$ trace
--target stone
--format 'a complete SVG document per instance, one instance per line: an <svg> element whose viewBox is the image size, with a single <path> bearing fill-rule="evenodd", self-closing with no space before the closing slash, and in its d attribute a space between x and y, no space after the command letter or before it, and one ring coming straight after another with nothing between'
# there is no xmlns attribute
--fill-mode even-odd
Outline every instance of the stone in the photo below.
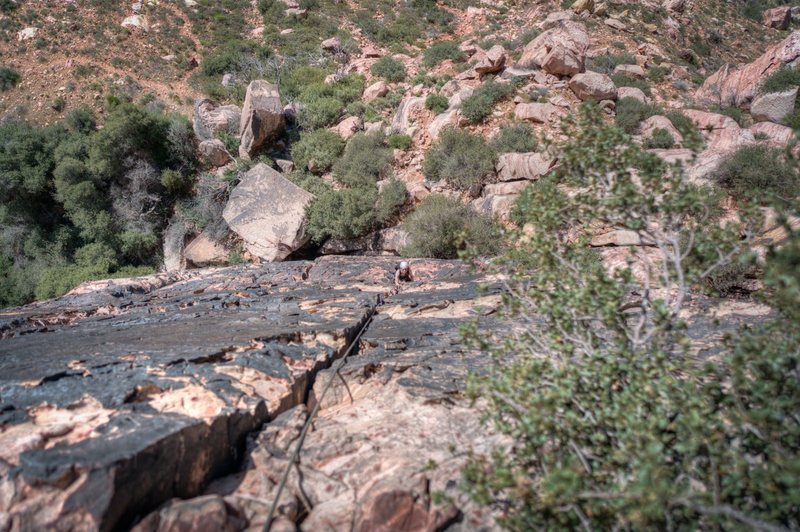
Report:
<svg viewBox="0 0 800 532"><path fill-rule="evenodd" d="M307 242L309 237L305 234L305 208L312 201L313 196L261 162L243 175L239 184L233 189L223 212L223 217L232 231L242 239L247 250L254 255L268 261L279 261L283 260Z"/></svg>
<svg viewBox="0 0 800 532"><path fill-rule="evenodd" d="M550 103L523 103L515 105L515 118L519 120L529 120L536 123L550 123L561 117L564 113L563 109Z"/></svg>
<svg viewBox="0 0 800 532"><path fill-rule="evenodd" d="M516 66L523 68L540 68L550 74L570 76L584 71L586 54L590 44L590 39L584 24L567 20L562 20L555 26L541 34L525 46L521 56Z"/></svg>
<svg viewBox="0 0 800 532"><path fill-rule="evenodd" d="M392 132L398 134L408 134L412 124L417 114L424 110L425 106L425 98L410 96L403 99L398 107L390 127Z"/></svg>
<svg viewBox="0 0 800 532"><path fill-rule="evenodd" d="M646 73L642 67L638 65L626 64L616 65L614 73L633 77L641 79L645 77Z"/></svg>
<svg viewBox="0 0 800 532"><path fill-rule="evenodd" d="M365 89L362 96L363 101L367 103L371 102L380 97L384 96L389 93L389 88L387 84L383 81L379 81L374 83Z"/></svg>
<svg viewBox="0 0 800 532"><path fill-rule="evenodd" d="M241 119L241 112L238 106L232 105L227 105L221 106L212 100L208 99L196 100L193 121L193 128L196 136L200 141L216 139L219 133L224 132L234 136L238 136Z"/></svg>
<svg viewBox="0 0 800 532"><path fill-rule="evenodd" d="M484 196L518 195L531 183L527 180L521 180L519 181L512 181L487 184L484 188L483 192Z"/></svg>
<svg viewBox="0 0 800 532"><path fill-rule="evenodd" d="M765 142L774 147L781 148L786 148L794 137L794 130L790 127L770 122L760 122L750 127L749 130L753 135L756 142Z"/></svg>
<svg viewBox="0 0 800 532"><path fill-rule="evenodd" d="M380 253L399 254L401 250L409 244L409 234L401 227L392 227L371 233L361 238L346 241L334 239L328 240L320 249L320 253L327 255L336 254L369 253L370 254Z"/></svg>
<svg viewBox="0 0 800 532"><path fill-rule="evenodd" d="M362 57L367 58L379 58L383 56L382 51L371 45L367 45L362 48Z"/></svg>
<svg viewBox="0 0 800 532"><path fill-rule="evenodd" d="M663 5L666 10L676 13L681 13L684 11L686 4L686 0L664 0Z"/></svg>
<svg viewBox="0 0 800 532"><path fill-rule="evenodd" d="M17 40L22 42L34 39L38 35L39 28L35 27L27 27L17 32Z"/></svg>
<svg viewBox="0 0 800 532"><path fill-rule="evenodd" d="M740 147L754 142L753 134L748 130L743 129L730 117L716 113L701 111L692 109L682 111L685 116L694 122L706 140L706 148L709 153L726 154Z"/></svg>
<svg viewBox="0 0 800 532"><path fill-rule="evenodd" d="M198 153L201 160L208 165L215 167L221 167L233 161L233 158L227 150L223 142L217 139L202 140L198 146Z"/></svg>
<svg viewBox="0 0 800 532"><path fill-rule="evenodd" d="M267 142L276 139L283 132L285 125L283 110L277 85L261 80L254 80L248 86L242 111L240 126L240 141L239 154L241 158L249 159L265 146Z"/></svg>
<svg viewBox="0 0 800 532"><path fill-rule="evenodd" d="M750 109L750 113L756 122L761 122L768 121L777 123L781 123L786 116L793 112L798 91L798 86L789 90L781 92L763 94L756 96L752 102Z"/></svg>
<svg viewBox="0 0 800 532"><path fill-rule="evenodd" d="M575 2L571 5L571 9L574 13L579 14L585 12L592 13L595 8L595 0L575 0Z"/></svg>
<svg viewBox="0 0 800 532"><path fill-rule="evenodd" d="M348 140L361 130L363 126L363 122L361 118L356 116L352 116L344 119L330 130L341 136L344 140Z"/></svg>
<svg viewBox="0 0 800 532"><path fill-rule="evenodd" d="M548 30L555 27L559 26L562 21L570 21L574 20L574 15L572 11L565 10L563 11L558 11L552 12L548 14L544 21L539 24L539 28L543 30Z"/></svg>
<svg viewBox="0 0 800 532"><path fill-rule="evenodd" d="M557 159L535 152L529 153L509 153L500 155L496 166L496 170L499 180L503 182L521 180L535 180L549 173L555 164Z"/></svg>
<svg viewBox="0 0 800 532"><path fill-rule="evenodd" d="M437 140L443 130L447 128L458 126L461 118L460 112L456 107L445 111L434 118L429 125L427 130L430 137L433 141Z"/></svg>
<svg viewBox="0 0 800 532"><path fill-rule="evenodd" d="M128 29L136 29L141 30L147 32L149 29L149 25L145 17L141 15L132 15L127 17L122 21L121 26Z"/></svg>
<svg viewBox="0 0 800 532"><path fill-rule="evenodd" d="M695 93L695 99L698 104L704 106L737 107L748 108L753 99L757 96L760 85L767 77L785 65L794 64L800 57L800 31L795 31L779 43L768 48L766 52L754 61L740 68L735 69L729 65L722 66L716 73L711 75Z"/></svg>
<svg viewBox="0 0 800 532"><path fill-rule="evenodd" d="M221 244L213 240L206 233L201 233L188 244L185 248L183 254L187 267L192 267L199 268L209 266L216 266L228 264L229 251Z"/></svg>
<svg viewBox="0 0 800 532"><path fill-rule="evenodd" d="M639 127L642 138L647 139L652 138L654 132L658 129L666 130L670 134L676 145L681 145L683 142L683 138L681 134L674 126L670 120L665 116L659 115L655 115L642 122Z"/></svg>
<svg viewBox="0 0 800 532"><path fill-rule="evenodd" d="M276 159L275 162L280 169L282 173L289 173L295 170L295 165L293 161L282 159Z"/></svg>
<svg viewBox="0 0 800 532"><path fill-rule="evenodd" d="M500 45L495 45L485 52L481 51L475 54L477 61L473 68L478 74L482 75L491 74L499 72L504 68L507 58L505 49Z"/></svg>
<svg viewBox="0 0 800 532"><path fill-rule="evenodd" d="M341 40L337 37L333 37L322 41L320 46L324 50L331 52L337 52L342 49L342 45Z"/></svg>
<svg viewBox="0 0 800 532"><path fill-rule="evenodd" d="M593 236L589 244L594 247L617 246L637 246L642 245L642 240L637 232L630 230L619 229Z"/></svg>
<svg viewBox="0 0 800 532"><path fill-rule="evenodd" d="M617 89L614 83L610 77L604 74L589 71L574 75L569 83L570 89L582 100L593 100L597 101L604 100L615 100L617 97Z"/></svg>
<svg viewBox="0 0 800 532"><path fill-rule="evenodd" d="M617 95L618 99L628 98L633 98L643 103L649 103L650 100L641 89L634 87L619 87L617 90Z"/></svg>
<svg viewBox="0 0 800 532"><path fill-rule="evenodd" d="M494 217L498 217L502 219L508 219L519 196L515 194L507 195L497 195L491 194L476 199L471 202L472 206L477 212Z"/></svg>
<svg viewBox="0 0 800 532"><path fill-rule="evenodd" d="M604 24L612 28L619 31L627 31L627 25L617 18L609 17L604 20Z"/></svg>
<svg viewBox="0 0 800 532"><path fill-rule="evenodd" d="M780 30L784 30L788 29L792 17L791 6L781 6L765 10L763 14L763 22L765 26Z"/></svg>

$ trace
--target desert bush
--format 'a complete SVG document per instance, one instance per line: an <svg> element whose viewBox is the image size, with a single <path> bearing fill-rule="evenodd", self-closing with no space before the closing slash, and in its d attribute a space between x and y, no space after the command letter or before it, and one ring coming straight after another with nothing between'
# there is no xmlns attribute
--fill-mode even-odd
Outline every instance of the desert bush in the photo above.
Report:
<svg viewBox="0 0 800 532"><path fill-rule="evenodd" d="M163 187L171 194L178 196L184 195L190 191L193 183L193 179L191 175L182 173L176 170L168 169L161 173L160 181Z"/></svg>
<svg viewBox="0 0 800 532"><path fill-rule="evenodd" d="M671 68L667 66L651 66L647 71L647 75L649 80L655 83L661 83L667 75L671 73Z"/></svg>
<svg viewBox="0 0 800 532"><path fill-rule="evenodd" d="M21 77L17 71L10 67L6 66L0 66L0 92L4 92L13 88L18 84L21 79Z"/></svg>
<svg viewBox="0 0 800 532"><path fill-rule="evenodd" d="M461 108L462 114L469 122L474 124L482 122L491 114L493 106L500 101L510 96L515 90L513 85L509 83L500 83L490 80L476 89L471 96L464 101Z"/></svg>
<svg viewBox="0 0 800 532"><path fill-rule="evenodd" d="M497 253L500 248L499 230L491 217L479 214L455 198L434 194L425 198L412 214L407 217L403 225L409 235L410 243L402 252L404 256L450 259L457 258L460 251L467 249L478 255L491 255Z"/></svg>
<svg viewBox="0 0 800 532"><path fill-rule="evenodd" d="M342 157L333 167L334 177L340 182L350 187L363 187L374 186L376 182L382 178L388 170L393 160L392 150L386 145L384 135L379 132L367 134L363 132L352 137L348 142Z"/></svg>
<svg viewBox="0 0 800 532"><path fill-rule="evenodd" d="M660 128L656 128L650 137L645 140L645 147L649 149L670 149L674 147L675 141L671 134L666 129Z"/></svg>
<svg viewBox="0 0 800 532"><path fill-rule="evenodd" d="M438 141L429 149L425 155L423 170L426 177L431 180L439 180L443 179L456 188L465 190L479 183L494 170L495 154L480 135L474 135L466 131L450 128L443 131Z"/></svg>
<svg viewBox="0 0 800 532"><path fill-rule="evenodd" d="M408 199L408 192L405 183L396 179L392 179L384 184L380 190L375 208L375 216L376 222L380 225L384 225L396 215Z"/></svg>
<svg viewBox="0 0 800 532"><path fill-rule="evenodd" d="M621 52L617 54L607 54L588 59L587 62L586 69L592 71L602 73L610 76L614 74L615 69L618 65L627 64L637 64L636 59L633 55L627 52Z"/></svg>
<svg viewBox="0 0 800 532"><path fill-rule="evenodd" d="M449 102L448 98L442 95L435 94L431 94L426 97L425 104L426 108L430 110L435 114L439 114L445 111L449 106Z"/></svg>
<svg viewBox="0 0 800 532"><path fill-rule="evenodd" d="M298 116L298 122L304 129L311 130L327 127L332 125L339 120L343 113L345 106L340 99L333 97L319 97L305 102Z"/></svg>
<svg viewBox="0 0 800 532"><path fill-rule="evenodd" d="M759 89L761 93L769 93L782 92L800 86L800 70L784 66L766 78L760 86Z"/></svg>
<svg viewBox="0 0 800 532"><path fill-rule="evenodd" d="M64 123L70 130L82 133L87 133L95 129L96 125L96 120L93 112L88 106L82 106L69 112L64 119Z"/></svg>
<svg viewBox="0 0 800 532"><path fill-rule="evenodd" d="M296 170L285 175L285 177L297 185L315 196L319 196L331 190L332 188L330 184L319 176L300 170Z"/></svg>
<svg viewBox="0 0 800 532"><path fill-rule="evenodd" d="M433 67L446 60L451 60L456 63L462 61L466 58L459 48L459 44L454 41L439 41L429 46L424 53L424 65L429 68Z"/></svg>
<svg viewBox="0 0 800 532"><path fill-rule="evenodd" d="M743 201L754 200L760 202L780 201L787 202L794 200L800 192L800 175L795 165L787 159L782 150L763 145L743 146L725 159L710 177L727 189L735 197Z"/></svg>
<svg viewBox="0 0 800 532"><path fill-rule="evenodd" d="M624 132L604 125L600 111L587 108L564 129L568 140L561 148L561 173L530 186L535 197L522 214L528 227L508 235L515 244L497 262L497 271L511 284L503 317L520 319L526 326L519 329L504 324L491 332L474 327L466 335L495 360L486 375L471 375L467 395L486 402L482 412L494 429L512 441L486 456L473 456L465 473L466 488L478 503L502 506L501 525L513 530L550 529L790 529L797 525L796 502L800 487L796 474L800 444L800 426L787 414L800 408L800 391L796 377L786 373L800 362L800 327L787 321L738 333L714 362L694 355L681 313L690 289L745 252L759 222L743 216L743 225L723 227L707 214L714 210L705 190L689 183L682 174L636 146ZM655 268L647 281L633 275L629 266L609 271L586 242L591 230L590 220L606 227L633 230L657 243L658 260L647 260ZM772 348L768 335L779 332ZM573 189L568 197L560 187L565 185Z"/></svg>
<svg viewBox="0 0 800 532"><path fill-rule="evenodd" d="M611 78L617 87L633 87L638 88L644 92L647 96L651 94L651 90L649 82L646 80L623 74L615 74L611 76Z"/></svg>
<svg viewBox="0 0 800 532"><path fill-rule="evenodd" d="M616 116L615 120L618 127L627 133L633 133L639 126L641 122L652 116L661 114L662 110L655 105L644 103L635 98L629 97L625 97L618 101L616 107Z"/></svg>
<svg viewBox="0 0 800 532"><path fill-rule="evenodd" d="M696 150L701 149L704 143L702 135L694 122L693 122L681 112L676 110L666 112L666 116L683 137L683 146L689 148Z"/></svg>
<svg viewBox="0 0 800 532"><path fill-rule="evenodd" d="M531 152L536 149L537 143L535 133L532 126L523 122L502 125L499 132L490 141L490 146L497 154L510 153L522 153Z"/></svg>
<svg viewBox="0 0 800 532"><path fill-rule="evenodd" d="M333 125L342 115L347 105L359 99L363 91L364 85L363 77L355 75L347 75L332 83L314 83L303 87L298 98L304 105L299 114L298 119L299 124L305 129L316 129Z"/></svg>
<svg viewBox="0 0 800 532"><path fill-rule="evenodd" d="M392 134L387 139L387 143L390 148L395 149L406 150L410 148L412 144L412 139L409 135L399 134Z"/></svg>
<svg viewBox="0 0 800 532"><path fill-rule="evenodd" d="M377 196L377 190L373 185L360 187L335 190L331 189L322 193L316 197L307 210L308 223L307 228L308 233L315 242L321 242L330 237L345 240L359 237L367 233L376 226L375 207Z"/></svg>
<svg viewBox="0 0 800 532"><path fill-rule="evenodd" d="M403 81L406 77L406 69L402 62L396 60L389 56L384 56L374 63L370 69L370 72L375 76L380 77L390 82L398 82Z"/></svg>
<svg viewBox="0 0 800 532"><path fill-rule="evenodd" d="M341 156L345 143L341 136L334 132L325 129L301 134L300 140L292 146L292 157L298 169L307 169L315 173L323 173L331 169L336 160Z"/></svg>

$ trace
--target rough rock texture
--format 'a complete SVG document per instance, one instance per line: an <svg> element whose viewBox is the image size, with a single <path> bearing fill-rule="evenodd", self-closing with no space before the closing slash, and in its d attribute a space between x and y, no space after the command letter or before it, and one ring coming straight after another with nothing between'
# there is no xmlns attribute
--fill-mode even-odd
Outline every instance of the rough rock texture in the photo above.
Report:
<svg viewBox="0 0 800 532"><path fill-rule="evenodd" d="M771 47L762 55L750 64L738 69L733 69L730 65L726 65L709 77L697 91L695 95L696 101L702 105L718 105L722 107L736 106L747 107L756 95L759 86L768 76L783 66L795 62L800 56L800 32L795 31L780 43Z"/></svg>
<svg viewBox="0 0 800 532"><path fill-rule="evenodd" d="M643 79L646 74L644 70L641 66L632 64L622 64L616 66L614 73L638 78Z"/></svg>
<svg viewBox="0 0 800 532"><path fill-rule="evenodd" d="M467 371L480 371L490 359L460 345L458 324L475 318L493 327L492 313L499 300L496 286L484 294L479 286L487 280L458 262L423 260L411 262L417 281L379 306L380 296L390 290L394 259L335 259L241 267L90 283L57 300L5 311L0 318L0 391L4 400L0 421L0 509L10 530L58 529L87 530L125 529L143 517L136 530L240 530L262 526L269 501L309 407L321 398L321 386L335 378L279 505L280 523L290 528L303 515L303 530L359 529L434 530L455 523L455 530L494 528L490 512L476 510L456 488L465 456L451 449L485 451L493 440L461 394ZM324 369L345 350L360 327L375 310L377 315L345 367L336 375ZM436 504L430 498L434 491L444 491L452 502Z"/></svg>
<svg viewBox="0 0 800 532"><path fill-rule="evenodd" d="M226 149L224 143L218 139L211 139L200 142L198 146L198 153L201 160L207 164L214 167L221 167L233 161L233 157L231 155Z"/></svg>
<svg viewBox="0 0 800 532"><path fill-rule="evenodd" d="M412 96L402 100L393 119L391 126L391 131L398 134L409 134L409 129L413 121L413 115L418 112L424 109L425 98Z"/></svg>
<svg viewBox="0 0 800 532"><path fill-rule="evenodd" d="M570 89L582 100L593 100L597 101L606 100L615 100L617 97L617 89L614 83L610 77L604 74L593 72L577 73L569 82Z"/></svg>
<svg viewBox="0 0 800 532"><path fill-rule="evenodd" d="M384 96L389 93L389 88L387 84L383 81L378 81L365 89L362 97L364 101L368 103L380 97Z"/></svg>
<svg viewBox="0 0 800 532"><path fill-rule="evenodd" d="M687 1L688 0L664 0L663 5L667 10L672 12L681 13L684 11Z"/></svg>
<svg viewBox="0 0 800 532"><path fill-rule="evenodd" d="M361 118L356 116L351 116L343 120L338 124L330 129L346 140L352 138L355 134L363 128L363 122Z"/></svg>
<svg viewBox="0 0 800 532"><path fill-rule="evenodd" d="M241 110L236 105L227 105L221 106L212 100L206 99L196 101L193 122L193 127L196 137L202 141L216 139L218 133L223 132L233 135L238 135L241 119Z"/></svg>
<svg viewBox="0 0 800 532"><path fill-rule="evenodd" d="M249 170L242 178L240 182L233 190L223 212L223 217L233 231L242 238L245 246L250 253L268 261L283 260L309 240L304 231L305 221L305 207L313 199L312 195L290 181L274 170L262 163Z"/></svg>
<svg viewBox="0 0 800 532"><path fill-rule="evenodd" d="M647 139L651 138L657 129L662 129L667 131L673 139L675 143L679 145L683 143L683 138L681 134L667 117L661 115L657 115L649 118L643 122L639 126L642 138Z"/></svg>
<svg viewBox="0 0 800 532"><path fill-rule="evenodd" d="M798 91L797 87L786 91L775 93L770 93L757 96L752 102L750 110L753 119L758 122L767 121L779 123L789 114L794 110L795 103Z"/></svg>
<svg viewBox="0 0 800 532"><path fill-rule="evenodd" d="M760 122L750 127L749 130L757 141L762 141L779 148L786 148L791 140L794 138L794 130L789 127L769 122Z"/></svg>
<svg viewBox="0 0 800 532"><path fill-rule="evenodd" d="M478 61L474 66L474 70L481 75L500 72L505 65L507 57L505 49L500 45L495 45L487 51L480 50L472 57Z"/></svg>
<svg viewBox="0 0 800 532"><path fill-rule="evenodd" d="M205 233L201 233L188 244L184 250L183 255L188 267L200 267L224 265L228 263L230 252L226 247L208 237Z"/></svg>
<svg viewBox="0 0 800 532"><path fill-rule="evenodd" d="M497 174L500 181L530 180L535 180L547 174L552 168L556 161L554 158L535 152L529 153L511 153L500 155L497 162L496 167Z"/></svg>
<svg viewBox="0 0 800 532"><path fill-rule="evenodd" d="M458 126L461 118L460 112L458 108L451 108L436 116L431 122L428 127L428 133L432 141L433 140L437 140L443 130L447 128Z"/></svg>
<svg viewBox="0 0 800 532"><path fill-rule="evenodd" d="M524 47L522 55L517 63L517 67L528 68L541 68L550 74L559 75L573 75L584 71L586 54L590 43L589 36L583 24L567 20L562 20L555 26L544 32Z"/></svg>
<svg viewBox="0 0 800 532"><path fill-rule="evenodd" d="M548 102L549 103L520 103L515 106L515 117L519 120L529 120L538 123L548 123L553 122L565 114L564 110Z"/></svg>
<svg viewBox="0 0 800 532"><path fill-rule="evenodd" d="M283 110L277 85L272 84L262 80L254 80L248 86L241 116L240 131L241 139L239 151L240 157L251 158L266 142L275 138L281 134L285 125Z"/></svg>
<svg viewBox="0 0 800 532"><path fill-rule="evenodd" d="M574 19L574 15L572 11L556 11L548 14L544 21L539 24L540 29L544 30L548 30L552 28L556 27L563 21L571 21Z"/></svg>
<svg viewBox="0 0 800 532"><path fill-rule="evenodd" d="M628 97L636 99L644 103L649 103L650 100L641 89L634 87L619 87L617 90L617 95L618 99L620 99Z"/></svg>
<svg viewBox="0 0 800 532"><path fill-rule="evenodd" d="M766 10L763 12L763 23L768 27L781 30L785 30L788 28L791 21L791 6L781 6Z"/></svg>

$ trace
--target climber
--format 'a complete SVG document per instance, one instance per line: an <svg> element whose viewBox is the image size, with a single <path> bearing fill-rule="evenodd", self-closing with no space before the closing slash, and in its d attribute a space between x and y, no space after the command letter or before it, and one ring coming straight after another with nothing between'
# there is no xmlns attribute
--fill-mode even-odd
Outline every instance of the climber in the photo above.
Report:
<svg viewBox="0 0 800 532"><path fill-rule="evenodd" d="M395 286L399 287L401 281L406 282L412 282L414 279L409 265L407 261L402 261L399 265L395 267L395 273L394 282Z"/></svg>

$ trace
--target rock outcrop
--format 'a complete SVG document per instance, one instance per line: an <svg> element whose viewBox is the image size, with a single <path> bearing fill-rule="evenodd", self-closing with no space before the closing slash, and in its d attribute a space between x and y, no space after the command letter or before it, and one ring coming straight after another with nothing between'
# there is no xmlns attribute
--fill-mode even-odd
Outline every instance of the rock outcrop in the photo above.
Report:
<svg viewBox="0 0 800 532"><path fill-rule="evenodd" d="M586 55L590 42L589 36L583 24L568 20L560 20L555 26L547 30L525 46L516 66L524 68L540 68L551 74L558 75L573 75L584 71Z"/></svg>
<svg viewBox="0 0 800 532"><path fill-rule="evenodd" d="M582 100L593 100L597 101L606 100L615 100L617 97L617 89L611 78L607 75L595 72L586 72L577 74L569 81L569 86L576 96Z"/></svg>
<svg viewBox="0 0 800 532"><path fill-rule="evenodd" d="M312 199L312 195L285 178L279 173L262 163L256 166L243 175L239 184L233 189L222 215L232 231L242 239L247 250L254 255L268 261L281 261L308 241L305 231L305 208Z"/></svg>
<svg viewBox="0 0 800 532"><path fill-rule="evenodd" d="M781 6L765 10L763 14L763 23L768 27L780 30L785 30L788 28L791 21L791 13L792 9L791 6Z"/></svg>
<svg viewBox="0 0 800 532"><path fill-rule="evenodd" d="M201 141L216 139L219 133L224 132L238 137L241 120L241 110L236 105L225 105L221 106L212 100L208 99L197 100L195 104L193 123L193 127L196 137Z"/></svg>
<svg viewBox="0 0 800 532"><path fill-rule="evenodd" d="M532 152L530 153L511 153L500 155L496 167L497 174L500 181L528 180L535 180L549 173L555 163L555 159L551 157L538 153Z"/></svg>
<svg viewBox="0 0 800 532"><path fill-rule="evenodd" d="M794 110L796 98L797 98L798 88L794 88L780 92L763 94L755 97L751 105L750 111L753 118L756 122L769 121L779 123Z"/></svg>
<svg viewBox="0 0 800 532"><path fill-rule="evenodd" d="M255 80L250 83L247 89L245 100L242 110L240 129L241 138L239 152L240 157L248 159L258 152L268 141L276 138L282 133L285 126L283 110L277 85L261 80Z"/></svg>
<svg viewBox="0 0 800 532"><path fill-rule="evenodd" d="M695 95L696 101L702 105L726 107L734 106L747 108L757 94L760 84L771 74L786 65L794 64L800 57L800 31L796 31L781 42L771 47L762 55L753 62L738 69L726 65L709 77L697 91Z"/></svg>

